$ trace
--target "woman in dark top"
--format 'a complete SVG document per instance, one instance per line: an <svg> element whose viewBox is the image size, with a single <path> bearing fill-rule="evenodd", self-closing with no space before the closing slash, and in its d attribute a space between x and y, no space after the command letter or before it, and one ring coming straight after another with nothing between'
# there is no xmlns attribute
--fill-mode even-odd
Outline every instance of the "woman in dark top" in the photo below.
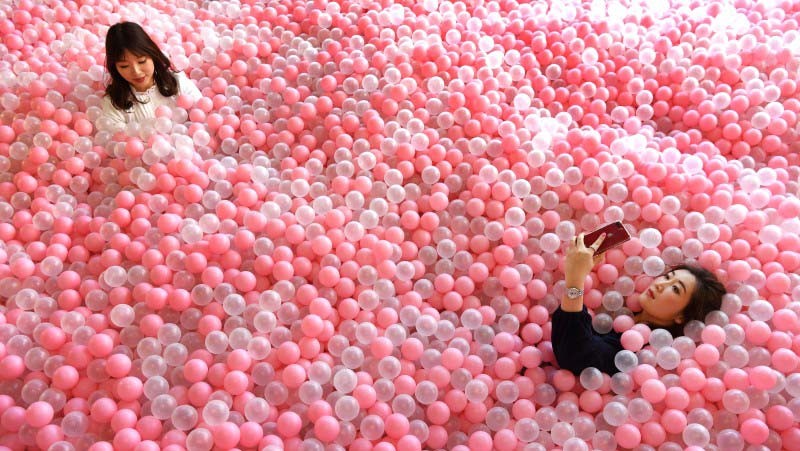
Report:
<svg viewBox="0 0 800 451"><path fill-rule="evenodd" d="M558 309L553 313L551 338L555 357L560 367L579 375L585 368L595 367L608 374L619 372L614 363L615 354L622 350L619 333L598 334L593 329L590 316L583 302L583 291L585 278L603 257L595 253L605 237L601 236L592 246L585 246L582 234L572 240L567 250L564 270L567 290ZM720 308L725 289L712 273L703 268L689 265L679 265L653 281L651 285L640 297L641 312L634 317L637 323L645 323L654 328L665 328L675 336L682 335L683 325L692 320L703 321L707 313Z"/></svg>

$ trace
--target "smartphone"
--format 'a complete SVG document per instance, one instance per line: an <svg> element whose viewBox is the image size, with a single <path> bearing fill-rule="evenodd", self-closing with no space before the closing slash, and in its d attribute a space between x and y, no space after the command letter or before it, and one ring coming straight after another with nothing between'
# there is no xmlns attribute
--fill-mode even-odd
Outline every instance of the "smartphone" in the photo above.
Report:
<svg viewBox="0 0 800 451"><path fill-rule="evenodd" d="M606 236L596 253L598 255L622 244L631 239L631 237L621 222L617 221L609 224L588 234L584 235L584 243L586 247L591 246L604 232Z"/></svg>

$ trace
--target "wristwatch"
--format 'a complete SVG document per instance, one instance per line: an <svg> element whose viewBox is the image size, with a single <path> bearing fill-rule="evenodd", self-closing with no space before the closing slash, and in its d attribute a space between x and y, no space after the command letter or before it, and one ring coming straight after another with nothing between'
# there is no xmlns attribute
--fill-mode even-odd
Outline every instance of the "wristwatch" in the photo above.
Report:
<svg viewBox="0 0 800 451"><path fill-rule="evenodd" d="M584 295L584 290L582 289L577 288L573 287L569 287L566 292L569 299L576 299Z"/></svg>

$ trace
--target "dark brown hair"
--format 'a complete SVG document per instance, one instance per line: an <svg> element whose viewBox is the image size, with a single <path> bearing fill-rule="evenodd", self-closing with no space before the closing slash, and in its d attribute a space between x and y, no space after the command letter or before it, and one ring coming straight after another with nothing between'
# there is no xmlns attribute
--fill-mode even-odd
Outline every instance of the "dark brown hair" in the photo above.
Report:
<svg viewBox="0 0 800 451"><path fill-rule="evenodd" d="M694 289L691 294L688 304L681 313L683 318L682 323L673 325L665 328L672 333L673 337L682 336L685 324L693 320L704 321L707 314L713 311L721 309L722 298L726 294L726 290L724 286L713 273L703 267L687 264L681 264L672 268L671 271L681 270L685 270L691 273L696 279L696 284Z"/></svg>
<svg viewBox="0 0 800 451"><path fill-rule="evenodd" d="M154 65L154 81L160 93L167 98L178 94L178 82L173 73L171 62L160 50L145 31L138 24L131 22L120 22L110 27L106 36L106 66L112 80L105 90L110 99L116 109L127 110L133 106L133 102L138 102L131 86L116 69L116 63L121 60L126 50L137 56L146 56L152 58Z"/></svg>

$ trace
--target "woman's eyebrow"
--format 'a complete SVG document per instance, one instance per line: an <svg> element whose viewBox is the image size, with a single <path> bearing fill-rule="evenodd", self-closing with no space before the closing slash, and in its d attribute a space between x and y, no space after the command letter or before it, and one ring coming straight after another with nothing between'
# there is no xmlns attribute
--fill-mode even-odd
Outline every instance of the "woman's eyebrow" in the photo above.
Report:
<svg viewBox="0 0 800 451"><path fill-rule="evenodd" d="M686 292L687 290L685 283L679 279L676 279L683 289L683 292ZM667 276L672 277L674 277L675 273L675 271L669 271L671 272L667 273Z"/></svg>
<svg viewBox="0 0 800 451"><path fill-rule="evenodd" d="M686 286L683 281L682 281L679 279L677 279L677 281L681 286L682 287L684 292L686 292L687 291ZM674 277L675 271L673 270L669 272L664 275L668 278Z"/></svg>

